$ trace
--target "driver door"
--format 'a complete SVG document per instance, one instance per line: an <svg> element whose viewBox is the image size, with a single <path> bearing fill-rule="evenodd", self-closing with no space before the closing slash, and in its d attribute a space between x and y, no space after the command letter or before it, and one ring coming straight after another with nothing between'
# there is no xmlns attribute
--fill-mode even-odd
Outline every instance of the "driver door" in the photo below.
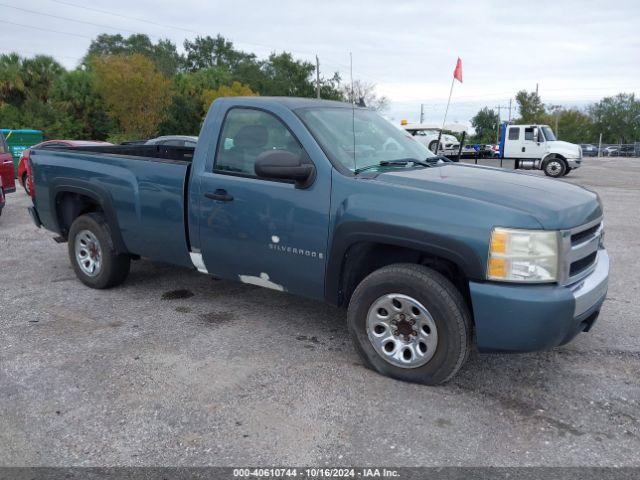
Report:
<svg viewBox="0 0 640 480"><path fill-rule="evenodd" d="M323 298L330 201L330 175L318 175L310 187L302 189L291 183L257 177L254 163L261 153L271 150L285 150L297 155L308 156L298 139L278 116L263 109L244 107L231 107L226 113L219 138L212 170L203 172L200 187L200 242L204 263L208 272L221 277L315 298Z"/></svg>
<svg viewBox="0 0 640 480"><path fill-rule="evenodd" d="M538 159L542 158L544 151L544 137L541 131L538 127L530 126L524 128L524 140L522 150L521 158Z"/></svg>

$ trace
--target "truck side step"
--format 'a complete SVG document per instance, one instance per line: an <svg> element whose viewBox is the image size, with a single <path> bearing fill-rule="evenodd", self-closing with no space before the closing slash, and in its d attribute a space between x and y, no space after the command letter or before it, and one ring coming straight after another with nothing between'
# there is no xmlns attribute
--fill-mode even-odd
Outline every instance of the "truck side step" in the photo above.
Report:
<svg viewBox="0 0 640 480"><path fill-rule="evenodd" d="M62 243L66 243L67 241L67 239L61 236L57 236L53 238L54 241L59 244Z"/></svg>

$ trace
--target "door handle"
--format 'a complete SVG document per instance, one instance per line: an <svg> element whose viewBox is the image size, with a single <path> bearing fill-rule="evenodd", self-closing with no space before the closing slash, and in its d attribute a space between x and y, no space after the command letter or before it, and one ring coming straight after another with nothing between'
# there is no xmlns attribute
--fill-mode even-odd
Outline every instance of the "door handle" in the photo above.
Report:
<svg viewBox="0 0 640 480"><path fill-rule="evenodd" d="M527 147L522 147L522 152L525 152L526 148Z"/></svg>
<svg viewBox="0 0 640 480"><path fill-rule="evenodd" d="M216 189L215 192L207 192L205 193L205 197L215 200L226 202L232 201L233 200L233 196L229 195L226 190L222 189Z"/></svg>

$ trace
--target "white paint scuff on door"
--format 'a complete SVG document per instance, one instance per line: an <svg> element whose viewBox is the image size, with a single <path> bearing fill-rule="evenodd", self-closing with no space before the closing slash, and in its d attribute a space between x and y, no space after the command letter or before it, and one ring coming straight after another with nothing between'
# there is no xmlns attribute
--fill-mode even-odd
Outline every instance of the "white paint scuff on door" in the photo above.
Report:
<svg viewBox="0 0 640 480"><path fill-rule="evenodd" d="M190 257L193 264L197 269L199 272L204 273L208 273L208 271L203 261L203 258L201 253L195 252L190 252Z"/></svg>
<svg viewBox="0 0 640 480"><path fill-rule="evenodd" d="M263 271L258 278L258 276L243 275L239 275L239 278L242 283L250 284L272 289L280 291L284 291L284 287L271 281L269 275Z"/></svg>

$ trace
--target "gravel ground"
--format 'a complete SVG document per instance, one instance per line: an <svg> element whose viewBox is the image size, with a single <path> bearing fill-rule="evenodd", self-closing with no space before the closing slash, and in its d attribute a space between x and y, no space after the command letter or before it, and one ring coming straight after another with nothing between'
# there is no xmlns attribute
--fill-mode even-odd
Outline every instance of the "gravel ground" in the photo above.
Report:
<svg viewBox="0 0 640 480"><path fill-rule="evenodd" d="M566 179L597 191L605 204L606 243L612 258L609 296L596 327L564 347L541 353L521 355L473 355L458 376L446 386L432 388L390 380L364 368L348 340L344 311L274 291L218 280L193 271L144 261L135 262L125 285L108 291L93 291L76 280L67 257L66 245L52 242L53 233L34 228L25 209L29 202L23 191L10 195L0 223L0 465L207 465L236 466L256 465L519 466L640 466L640 276L637 269L640 246L640 159L592 159Z"/></svg>

